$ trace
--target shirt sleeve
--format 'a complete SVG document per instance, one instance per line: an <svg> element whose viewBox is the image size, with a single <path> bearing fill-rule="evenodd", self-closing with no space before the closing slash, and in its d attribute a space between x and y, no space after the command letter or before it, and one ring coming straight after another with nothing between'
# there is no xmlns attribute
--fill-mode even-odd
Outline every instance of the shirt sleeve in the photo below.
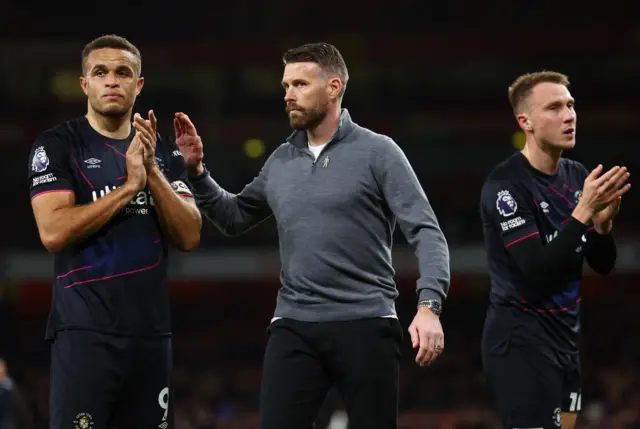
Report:
<svg viewBox="0 0 640 429"><path fill-rule="evenodd" d="M257 176L237 194L226 191L214 180L206 169L201 176L188 179L193 189L197 206L207 219L211 222L224 234L230 236L237 236L245 233L273 215L267 200L266 190L268 171L279 149L275 150L269 157Z"/></svg>
<svg viewBox="0 0 640 429"><path fill-rule="evenodd" d="M534 216L534 201L523 192L517 184L506 180L489 180L485 185L482 192L482 206L488 220L496 226L505 248L509 248L519 242L538 237L539 233Z"/></svg>
<svg viewBox="0 0 640 429"><path fill-rule="evenodd" d="M606 275L611 273L615 267L617 256L617 247L614 239L611 233L603 235L601 235L591 228L586 235L586 243L584 247L584 252L587 263L595 272L602 275Z"/></svg>
<svg viewBox="0 0 640 429"><path fill-rule="evenodd" d="M450 256L447 242L428 199L415 173L406 156L398 145L390 139L376 158L374 173L386 202L396 219L408 242L413 248L418 259L419 277L417 281L416 290L420 300L433 299L444 302L448 294L450 285Z"/></svg>
<svg viewBox="0 0 640 429"><path fill-rule="evenodd" d="M28 170L29 187L31 200L40 195L52 192L74 192L74 182L70 160L69 149L60 139L47 133L38 137L33 144L30 152Z"/></svg>
<svg viewBox="0 0 640 429"><path fill-rule="evenodd" d="M617 258L617 247L614 239L611 233L603 235L598 234L592 226L585 235L586 241L584 248L584 252L585 258L589 266L597 273L603 275L611 273L615 266ZM576 162L578 181L583 183L589 174L589 172L583 164Z"/></svg>

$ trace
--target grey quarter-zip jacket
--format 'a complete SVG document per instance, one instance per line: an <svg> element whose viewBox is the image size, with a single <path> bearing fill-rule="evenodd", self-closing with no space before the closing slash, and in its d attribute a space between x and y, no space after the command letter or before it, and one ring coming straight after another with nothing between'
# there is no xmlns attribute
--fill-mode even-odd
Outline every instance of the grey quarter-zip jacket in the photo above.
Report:
<svg viewBox="0 0 640 429"><path fill-rule="evenodd" d="M209 172L190 180L197 204L203 214L226 235L241 235L273 215L278 229L281 264L280 284L274 316L309 322L342 321L395 315L395 300L398 294L394 280L395 271L392 265L393 232L397 223L417 255L419 271L417 290L420 300L433 299L443 302L447 295L450 283L449 248L428 199L404 153L392 139L360 126L353 122L347 109L342 109L339 126L335 134L316 159L308 147L306 132L296 131L270 155L257 177L238 194L227 192L212 179Z"/></svg>

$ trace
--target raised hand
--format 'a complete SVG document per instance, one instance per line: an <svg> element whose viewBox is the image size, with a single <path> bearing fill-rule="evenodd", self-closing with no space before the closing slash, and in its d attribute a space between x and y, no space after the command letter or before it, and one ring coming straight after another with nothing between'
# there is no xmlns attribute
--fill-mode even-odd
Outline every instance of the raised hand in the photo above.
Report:
<svg viewBox="0 0 640 429"><path fill-rule="evenodd" d="M599 211L593 216L592 220L595 229L598 233L602 235L610 233L612 229L613 225L613 220L619 211L622 200L622 196L618 197L605 208Z"/></svg>
<svg viewBox="0 0 640 429"><path fill-rule="evenodd" d="M136 192L142 189L146 186L147 178L147 174L144 163L144 148L140 138L136 135L132 141L126 153L127 179L124 186L129 186Z"/></svg>
<svg viewBox="0 0 640 429"><path fill-rule="evenodd" d="M200 137L194 125L186 114L179 112L175 114L174 123L174 129L176 140L176 144L180 151L187 165L188 175L191 177L199 176L204 172L203 159L203 145Z"/></svg>
<svg viewBox="0 0 640 429"><path fill-rule="evenodd" d="M141 115L137 113L134 116L134 121L133 125L136 130L136 134L134 139L139 139L144 149L144 165L146 170L149 171L156 165L156 157L155 159L157 140L157 121L153 110L150 110L148 114L149 119L147 120L143 119Z"/></svg>
<svg viewBox="0 0 640 429"><path fill-rule="evenodd" d="M630 189L631 185L627 183L630 175L626 168L617 166L613 168L601 175L603 169L602 165L598 165L588 176L585 180L582 192L582 196L572 215L585 224L590 220L599 221L607 221L616 212L615 203L613 208L608 209L613 203L624 195ZM604 210L608 210L602 215L598 214Z"/></svg>

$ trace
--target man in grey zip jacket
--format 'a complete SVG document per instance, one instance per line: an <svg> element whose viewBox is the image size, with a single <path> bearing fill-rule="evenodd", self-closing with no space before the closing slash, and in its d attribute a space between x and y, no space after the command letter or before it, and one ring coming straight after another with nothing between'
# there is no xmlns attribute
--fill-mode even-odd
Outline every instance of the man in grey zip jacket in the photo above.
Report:
<svg viewBox="0 0 640 429"><path fill-rule="evenodd" d="M289 50L283 57L285 68L282 82L288 116L294 132L268 159L257 177L238 194L227 192L214 181L202 163L203 145L194 126L185 114L177 112L174 122L177 135L183 135L179 147L189 167L191 183L200 211L226 235L241 235L271 216L275 218L279 234L282 287L279 292L264 360L260 412L261 429L310 429L329 388L335 384L344 398L351 429L397 428L399 346L402 338L402 329L397 319L394 302L397 295L391 258L393 231L397 222L417 254L420 276L417 283L418 310L409 330L414 348L419 348L415 362L428 366L444 349L444 338L439 318L442 302L447 296L450 280L448 247L431 206L405 155L393 140L355 124L341 102L348 79L348 72L342 56L334 46L324 43L313 43Z"/></svg>

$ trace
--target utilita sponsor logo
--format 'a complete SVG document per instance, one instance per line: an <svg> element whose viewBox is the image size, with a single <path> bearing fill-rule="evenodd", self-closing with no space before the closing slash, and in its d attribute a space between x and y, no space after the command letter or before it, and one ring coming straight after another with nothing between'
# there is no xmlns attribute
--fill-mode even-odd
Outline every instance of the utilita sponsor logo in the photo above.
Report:
<svg viewBox="0 0 640 429"><path fill-rule="evenodd" d="M122 209L126 214L137 215L145 215L149 213L149 207L154 207L154 202L150 192L143 190L138 192L130 202L128 206ZM92 197L94 202L118 188L116 185L111 187L105 186L104 190L100 190L99 194L95 189L92 193Z"/></svg>

